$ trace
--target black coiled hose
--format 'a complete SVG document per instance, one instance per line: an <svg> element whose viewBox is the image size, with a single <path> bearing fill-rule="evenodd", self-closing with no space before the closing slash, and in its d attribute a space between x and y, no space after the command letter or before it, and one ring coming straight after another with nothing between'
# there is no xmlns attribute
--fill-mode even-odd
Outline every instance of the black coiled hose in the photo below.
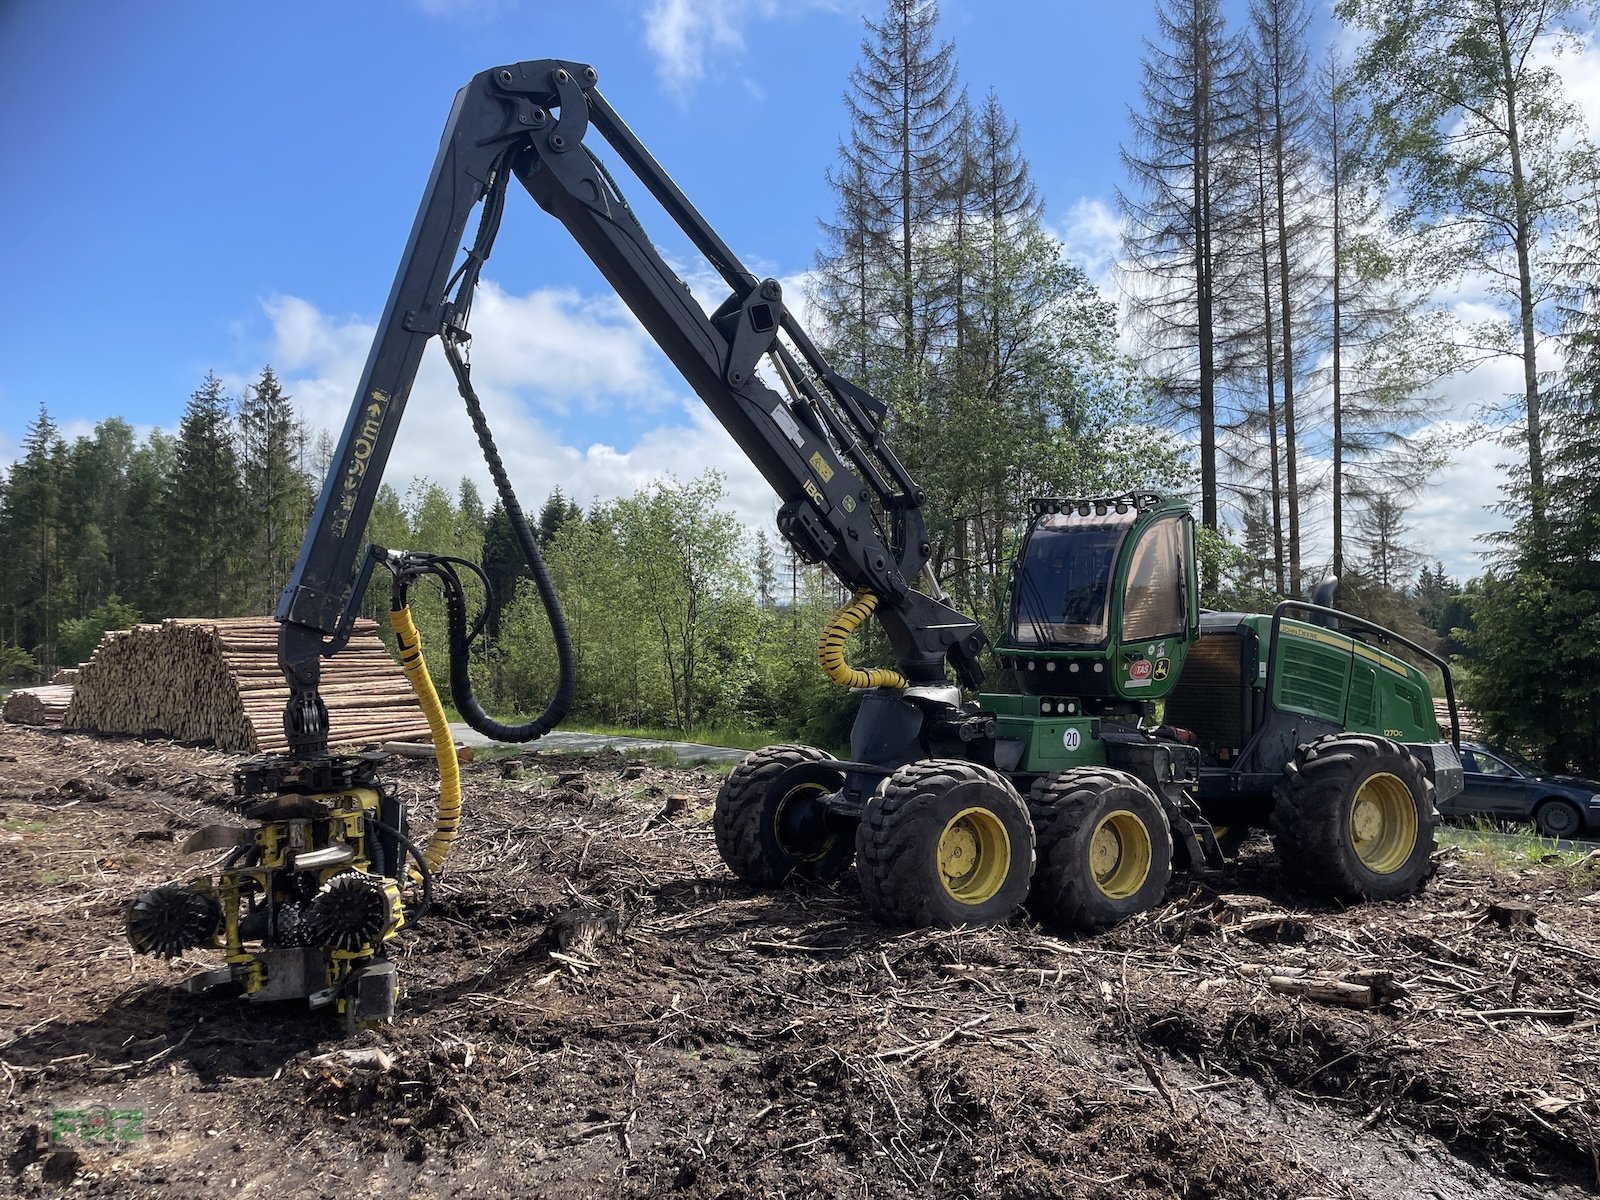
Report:
<svg viewBox="0 0 1600 1200"><path fill-rule="evenodd" d="M532 576L552 632L558 663L558 686L544 711L532 721L509 726L490 717L477 701L470 681L468 652L477 628L468 633L464 598L458 586L447 590L447 606L450 611L450 691L455 704L465 721L477 732L499 741L519 743L535 740L552 730L572 708L576 679L575 655L563 611L539 547L507 475L470 378L470 366L460 349L468 340L464 327L478 278L490 252L503 208L509 161L498 164L488 188L476 240L458 274L459 284L453 304L454 323L447 321L441 340L500 500Z"/></svg>

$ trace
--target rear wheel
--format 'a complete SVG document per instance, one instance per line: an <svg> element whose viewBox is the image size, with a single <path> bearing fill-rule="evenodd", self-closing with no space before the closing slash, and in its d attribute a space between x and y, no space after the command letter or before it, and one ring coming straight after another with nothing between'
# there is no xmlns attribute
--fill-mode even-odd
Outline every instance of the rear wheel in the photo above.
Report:
<svg viewBox="0 0 1600 1200"><path fill-rule="evenodd" d="M855 836L858 867L866 908L885 923L918 926L989 925L1007 920L1026 898L1034 860L1034 836L1026 807L1009 782L993 770L960 760L929 760L901 766L890 778L883 792L869 802Z"/></svg>
<svg viewBox="0 0 1600 1200"><path fill-rule="evenodd" d="M1172 841L1168 821L1159 801L1144 783L1123 772L1104 769L1075 769L1056 773L1036 783L1028 800L1038 842L1039 860L1028 902L1030 910L1044 922L1087 930L1107 928L1156 905L1163 897L1172 872Z"/></svg>
<svg viewBox="0 0 1600 1200"><path fill-rule="evenodd" d="M849 826L820 803L822 798L838 790L844 777L828 764L828 755L810 746L771 746L748 755L730 774L717 794L712 818L719 855L740 879L757 887L777 887L792 875L814 882L833 882L848 865L853 849Z"/></svg>
<svg viewBox="0 0 1600 1200"><path fill-rule="evenodd" d="M1300 747L1274 792L1273 835L1284 873L1296 875L1313 889L1345 901L1398 898L1418 892L1430 872L1438 816L1434 804L1434 789L1421 763L1401 745L1382 737L1333 733Z"/></svg>
<svg viewBox="0 0 1600 1200"><path fill-rule="evenodd" d="M1541 834L1550 838L1563 839L1579 836L1583 828L1583 816L1575 805L1561 798L1551 798L1542 802L1535 810L1535 822Z"/></svg>

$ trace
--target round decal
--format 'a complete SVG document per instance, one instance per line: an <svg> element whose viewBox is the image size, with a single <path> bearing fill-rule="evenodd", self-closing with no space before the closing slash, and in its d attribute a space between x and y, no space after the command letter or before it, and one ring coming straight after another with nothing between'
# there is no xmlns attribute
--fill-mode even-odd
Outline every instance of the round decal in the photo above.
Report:
<svg viewBox="0 0 1600 1200"><path fill-rule="evenodd" d="M1081 733L1077 727L1068 727L1063 734L1063 746L1069 752L1077 750L1081 743Z"/></svg>
<svg viewBox="0 0 1600 1200"><path fill-rule="evenodd" d="M1152 663L1147 659L1141 658L1132 663L1130 669L1130 678L1138 680L1144 680L1149 678L1152 672Z"/></svg>

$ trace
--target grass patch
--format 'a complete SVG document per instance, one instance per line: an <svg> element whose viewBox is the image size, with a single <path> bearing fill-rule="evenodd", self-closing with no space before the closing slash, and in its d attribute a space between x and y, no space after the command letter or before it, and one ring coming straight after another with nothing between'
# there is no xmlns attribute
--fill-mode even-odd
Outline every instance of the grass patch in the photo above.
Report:
<svg viewBox="0 0 1600 1200"><path fill-rule="evenodd" d="M1530 834L1501 832L1487 822L1464 826L1443 826L1438 831L1438 840L1441 845L1451 846L1486 858L1495 868L1503 870L1519 870L1543 866L1569 866L1587 854L1587 850L1561 850L1556 839Z"/></svg>
<svg viewBox="0 0 1600 1200"><path fill-rule="evenodd" d="M6 832L21 833L28 833L41 832L47 829L47 823L43 821L16 818L5 820L1 826Z"/></svg>

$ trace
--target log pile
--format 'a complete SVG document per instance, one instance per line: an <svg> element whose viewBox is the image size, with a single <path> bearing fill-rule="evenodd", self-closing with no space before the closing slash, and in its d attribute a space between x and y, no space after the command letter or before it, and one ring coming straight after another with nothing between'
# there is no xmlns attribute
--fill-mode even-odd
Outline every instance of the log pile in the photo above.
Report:
<svg viewBox="0 0 1600 1200"><path fill-rule="evenodd" d="M180 618L107 633L90 661L82 666L63 724L66 728L104 733L126 733L213 744L219 749L243 753L282 752L288 748L281 721L288 690L277 664L277 623L268 617L214 619ZM403 672L379 638L375 621L359 619L347 648L323 664L321 694L329 712L330 746L345 747L428 737L428 727Z"/></svg>
<svg viewBox="0 0 1600 1200"><path fill-rule="evenodd" d="M75 689L69 685L61 686L45 685L36 687L17 689L7 696L0 714L6 722L39 726L61 725Z"/></svg>
<svg viewBox="0 0 1600 1200"><path fill-rule="evenodd" d="M1457 703L1457 715L1461 738L1465 741L1483 741L1483 733L1478 714ZM1435 714L1442 737L1448 738L1451 731L1450 715L1447 699L1435 698L1434 703Z"/></svg>

